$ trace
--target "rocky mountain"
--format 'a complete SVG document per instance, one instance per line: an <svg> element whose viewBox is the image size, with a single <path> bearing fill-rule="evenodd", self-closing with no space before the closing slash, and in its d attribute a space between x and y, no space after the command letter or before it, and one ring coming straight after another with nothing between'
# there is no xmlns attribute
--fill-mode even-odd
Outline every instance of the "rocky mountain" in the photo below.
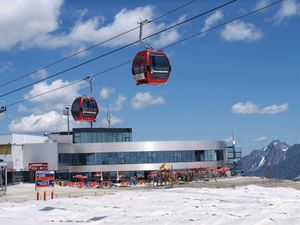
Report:
<svg viewBox="0 0 300 225"><path fill-rule="evenodd" d="M277 178L286 179L294 179L300 176L300 145L296 144L292 146L290 146L286 143L279 140L273 140L269 145L264 148L260 150L255 150L251 152L251 154L246 156L241 159L242 168L246 175L253 176L260 176Z"/></svg>

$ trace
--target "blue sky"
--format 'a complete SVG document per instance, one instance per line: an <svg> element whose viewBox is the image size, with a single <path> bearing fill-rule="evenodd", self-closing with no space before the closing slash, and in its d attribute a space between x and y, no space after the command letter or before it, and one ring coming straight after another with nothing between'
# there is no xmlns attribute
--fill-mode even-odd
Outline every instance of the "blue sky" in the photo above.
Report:
<svg viewBox="0 0 300 225"><path fill-rule="evenodd" d="M295 0L285 0L280 4L261 12L166 49L172 64L172 71L168 84L158 86L136 86L132 78L130 64L104 74L95 78L93 93L102 109L94 126L105 127L106 110L109 103L111 110L113 127L133 127L133 140L229 140L233 126L236 133L237 142L244 150L244 155L254 148L260 148L272 140L278 138L290 144L299 143L300 108L299 103L300 59L300 2ZM182 1L99 1L25 0L27 1L0 1L0 75L2 84L136 26L139 19L148 19L153 18L182 5ZM72 103L76 96L88 94L87 83L80 83L61 90L8 108L6 112L0 115L0 133L32 133L41 134L46 132L67 130L66 118L62 114L63 107ZM1 98L1 104L8 105L28 97L33 96L94 74L133 58L137 52L143 50L142 45L135 45L56 77ZM145 41L155 48L159 48L275 1L268 0L248 1L240 0L230 5ZM138 40L138 30L127 35L13 83L0 88L0 95L49 76L55 73L134 41ZM222 0L215 1L199 0L186 7L145 26L144 31L145 36L205 11L226 2ZM88 124L71 122L72 127L88 126Z"/></svg>

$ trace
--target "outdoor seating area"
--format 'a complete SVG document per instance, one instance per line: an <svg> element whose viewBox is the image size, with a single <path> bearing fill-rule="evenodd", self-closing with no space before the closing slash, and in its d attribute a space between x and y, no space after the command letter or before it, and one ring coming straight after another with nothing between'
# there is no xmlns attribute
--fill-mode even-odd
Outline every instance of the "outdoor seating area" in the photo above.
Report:
<svg viewBox="0 0 300 225"><path fill-rule="evenodd" d="M143 176L140 174L131 176L127 173L118 173L120 172L112 173L96 172L89 176L81 174L77 174L72 176L70 180L57 180L57 184L61 186L65 186L83 188L102 188L121 187L144 186L164 186L169 185L184 184L190 182L196 182L200 181L207 182L212 179L217 183L217 178L230 176L230 169L226 167L218 168L199 168L178 170L174 170L168 165L164 163L160 168L160 170L147 172Z"/></svg>
<svg viewBox="0 0 300 225"><path fill-rule="evenodd" d="M216 178L230 176L230 172L226 172L231 170L230 169L226 167L222 168L202 169L203 168L196 169L172 170L169 168L161 168L161 170L153 172L148 176L148 183L152 185L167 185L182 184L195 181L195 182L202 181L206 182L212 179L216 182L217 182Z"/></svg>

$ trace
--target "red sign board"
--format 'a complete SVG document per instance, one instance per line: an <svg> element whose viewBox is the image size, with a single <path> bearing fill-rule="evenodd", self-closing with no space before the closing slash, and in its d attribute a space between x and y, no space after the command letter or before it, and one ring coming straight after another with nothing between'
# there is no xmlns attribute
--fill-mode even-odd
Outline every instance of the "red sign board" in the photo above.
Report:
<svg viewBox="0 0 300 225"><path fill-rule="evenodd" d="M37 171L36 174L36 183L35 185L36 189L43 188L54 188L55 175L54 171Z"/></svg>
<svg viewBox="0 0 300 225"><path fill-rule="evenodd" d="M42 162L44 163L29 163L29 167L28 165L29 171L35 171L48 170L48 163L46 162Z"/></svg>

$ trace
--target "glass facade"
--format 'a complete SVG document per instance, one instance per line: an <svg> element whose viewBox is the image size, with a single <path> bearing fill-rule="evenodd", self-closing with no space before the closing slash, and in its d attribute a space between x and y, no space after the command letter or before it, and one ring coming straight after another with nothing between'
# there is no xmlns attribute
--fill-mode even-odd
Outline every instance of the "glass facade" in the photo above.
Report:
<svg viewBox="0 0 300 225"><path fill-rule="evenodd" d="M228 146L230 147L227 147L228 166L230 168L234 170L242 170L240 161L242 157L242 150L239 146L239 148L235 147L235 154L234 151L233 146Z"/></svg>
<svg viewBox="0 0 300 225"><path fill-rule="evenodd" d="M223 161L223 150L206 150L208 151L200 150L195 150L191 151L175 151L141 152L112 152L90 153L73 153L71 154L67 153L59 154L59 164L64 165L74 166L85 165L103 165L126 164L133 164L156 163L161 163L184 162L188 162L211 161Z"/></svg>
<svg viewBox="0 0 300 225"><path fill-rule="evenodd" d="M99 128L92 128L94 129L88 128L74 128L73 131L73 143L94 143L115 142L128 142L132 141L132 130L129 128Z"/></svg>

